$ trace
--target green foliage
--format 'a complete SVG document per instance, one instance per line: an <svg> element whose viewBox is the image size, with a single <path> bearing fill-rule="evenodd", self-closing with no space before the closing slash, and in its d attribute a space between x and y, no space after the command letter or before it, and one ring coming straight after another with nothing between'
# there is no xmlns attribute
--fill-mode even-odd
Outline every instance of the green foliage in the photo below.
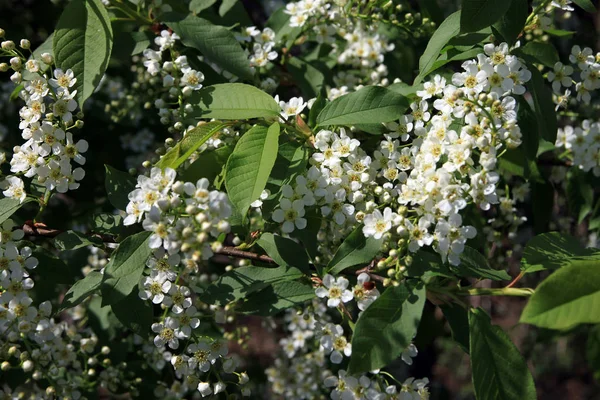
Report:
<svg viewBox="0 0 600 400"><path fill-rule="evenodd" d="M108 65L113 45L113 36L110 19L105 7L100 0L73 0L67 6L63 12L56 28L53 39L53 50L56 66L64 71L71 68L77 80L72 90L77 90L77 99L79 106L83 107L84 102L93 92L103 75Z"/></svg>
<svg viewBox="0 0 600 400"><path fill-rule="evenodd" d="M586 11L590 13L595 13L597 10L591 0L573 0L573 2L582 8Z"/></svg>
<svg viewBox="0 0 600 400"><path fill-rule="evenodd" d="M469 314L466 309L455 303L441 305L440 307L449 325L454 340L468 355L470 351L469 321Z"/></svg>
<svg viewBox="0 0 600 400"><path fill-rule="evenodd" d="M251 80L253 76L249 66L247 58L243 50L233 34L226 28L222 26L214 25L209 21L205 19L189 15L182 19L179 15L172 14L163 17L164 22L180 36L183 43L187 46L192 47L198 50L211 61L228 71L236 75L242 79Z"/></svg>
<svg viewBox="0 0 600 400"><path fill-rule="evenodd" d="M523 30L528 16L528 4L527 0L509 0L510 6L504 15L493 25L492 30L496 32L511 46L515 43L517 39Z"/></svg>
<svg viewBox="0 0 600 400"><path fill-rule="evenodd" d="M71 230L60 233L54 240L54 245L60 250L73 250L92 245L93 246L102 246L103 244L101 239L97 237L89 237L74 231Z"/></svg>
<svg viewBox="0 0 600 400"><path fill-rule="evenodd" d="M34 200L30 198L25 198L22 204L19 200L10 198L2 198L0 201L0 225L4 222L9 218L20 208L25 204Z"/></svg>
<svg viewBox="0 0 600 400"><path fill-rule="evenodd" d="M552 274L539 285L523 311L520 322L531 324L545 328L563 330L571 328L579 324L590 323L600 323L600 308L595 306L600 299L600 255L595 256L579 257L570 261Z"/></svg>
<svg viewBox="0 0 600 400"><path fill-rule="evenodd" d="M103 274L97 271L92 271L83 279L79 280L67 291L57 312L74 307L80 303L99 289L102 283L103 278Z"/></svg>
<svg viewBox="0 0 600 400"><path fill-rule="evenodd" d="M179 142L164 155L155 165L163 169L168 168L176 169L182 164L202 145L226 126L226 124L218 121L212 121L198 126L187 132L181 141Z"/></svg>
<svg viewBox="0 0 600 400"><path fill-rule="evenodd" d="M505 1L491 0L462 0L461 5L460 28L460 32L476 32L493 24L501 18L509 9L511 2L510 0Z"/></svg>
<svg viewBox="0 0 600 400"><path fill-rule="evenodd" d="M460 257L461 262L459 266L454 267L460 276L497 280L510 280L511 278L509 274L505 271L497 270L492 269L485 257L476 250L468 246L465 246L464 250Z"/></svg>
<svg viewBox="0 0 600 400"><path fill-rule="evenodd" d="M531 63L538 63L550 68L553 68L555 64L559 61L558 53L555 47L551 43L533 42L528 42L525 46L515 49L514 53L520 57Z"/></svg>
<svg viewBox="0 0 600 400"><path fill-rule="evenodd" d="M425 288L421 283L415 284L408 283L390 287L385 292L363 312L356 323L352 340L352 355L348 369L350 373L356 374L373 370L383 367L398 357L410 344L417 331L423 310L425 299Z"/></svg>
<svg viewBox="0 0 600 400"><path fill-rule="evenodd" d="M366 238L363 234L362 227L359 226L345 239L336 251L327 268L328 273L333 274L337 274L350 267L362 264L367 264L371 262L380 250L383 240L370 237Z"/></svg>
<svg viewBox="0 0 600 400"><path fill-rule="evenodd" d="M269 176L274 165L277 155L278 140L280 127L278 123L275 123L268 128L259 125L255 126L243 135L238 142L226 165L225 184L230 200L241 215L244 217L248 210L251 203L258 199L265 187Z"/></svg>
<svg viewBox="0 0 600 400"><path fill-rule="evenodd" d="M552 270L569 265L572 259L583 258L593 255L598 250L588 249L584 248L578 240L572 236L555 232L551 232L536 236L529 241L524 250L521 262L521 270L527 273L535 272L548 269Z"/></svg>
<svg viewBox="0 0 600 400"><path fill-rule="evenodd" d="M469 312L470 352L471 366L473 383L477 400L535 400L537 396L533 379L525 361L506 333L499 327L491 324L489 316L481 309L474 309Z"/></svg>
<svg viewBox="0 0 600 400"><path fill-rule="evenodd" d="M552 143L556 142L557 128L557 123L555 107L552 98L551 90L547 87L541 74L536 68L529 68L532 74L532 77L528 87L532 95L534 104L534 110L537 118L538 124L542 138Z"/></svg>
<svg viewBox="0 0 600 400"><path fill-rule="evenodd" d="M105 164L105 171L106 175L105 186L109 201L115 207L121 210L125 210L129 201L128 198L128 194L135 188L136 180L129 174L118 170Z"/></svg>
<svg viewBox="0 0 600 400"><path fill-rule="evenodd" d="M305 283L294 281L275 282L270 286L249 295L246 300L237 310L243 313L263 315L266 316L273 315L284 310L300 305L316 297L312 285Z"/></svg>
<svg viewBox="0 0 600 400"><path fill-rule="evenodd" d="M419 60L419 74L414 81L413 85L419 84L427 74L432 67L439 56L440 52L452 38L459 34L460 28L461 12L457 11L445 19L434 33L429 41L425 50Z"/></svg>
<svg viewBox="0 0 600 400"><path fill-rule="evenodd" d="M277 265L284 266L289 266L296 267L305 274L309 274L309 262L308 257L301 245L290 239L270 233L263 233L256 243L274 260Z"/></svg>
<svg viewBox="0 0 600 400"><path fill-rule="evenodd" d="M409 106L408 102L404 96L381 87L375 86L368 86L355 92L342 96L327 104L319 114L316 121L319 126L365 124L387 122L395 120L399 118Z"/></svg>
<svg viewBox="0 0 600 400"><path fill-rule="evenodd" d="M148 258L152 252L148 244L151 232L141 232L128 237L120 243L117 249L112 255L110 262L106 265L103 277L101 290L103 305L113 305L121 301L131 293L137 286L142 276Z"/></svg>
<svg viewBox="0 0 600 400"><path fill-rule="evenodd" d="M209 86L202 89L189 100L192 104L196 103L200 110L200 118L212 118L226 120L277 117L280 110L279 106L271 96L259 89L250 85L239 83L227 83Z"/></svg>
<svg viewBox="0 0 600 400"><path fill-rule="evenodd" d="M110 307L115 316L123 326L135 333L143 337L149 336L148 326L151 326L153 322L153 311L151 306L145 301L140 298L137 291L133 290L131 293L121 300L111 305Z"/></svg>

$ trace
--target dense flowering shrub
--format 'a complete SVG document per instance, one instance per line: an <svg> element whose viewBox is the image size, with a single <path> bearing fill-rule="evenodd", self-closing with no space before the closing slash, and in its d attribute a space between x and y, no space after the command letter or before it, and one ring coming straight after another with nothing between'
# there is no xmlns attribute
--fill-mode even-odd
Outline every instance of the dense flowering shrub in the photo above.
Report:
<svg viewBox="0 0 600 400"><path fill-rule="evenodd" d="M470 355L474 393L478 400L536 399L535 380L517 347L482 307L472 307L468 296L516 296L529 298L519 322L551 330L583 329L600 320L595 300L600 296L600 250L594 248L600 217L596 195L600 174L600 130L596 90L600 88L600 53L574 43L561 58L548 36L570 36L558 24L578 7L594 12L590 1L463 0L459 11L423 2L392 1L306 0L264 6L269 18L250 20L241 1L73 0L66 2L53 34L35 50L27 38L16 43L1 29L0 71L12 82L0 86L1 184L0 215L0 392L5 398L93 398L125 395L129 398L240 398L422 400L433 398L430 377L403 375L395 365L413 363L427 308L439 307L458 346ZM261 341L272 343L269 366L258 368L248 350ZM91 123L120 136L116 140L85 136ZM520 286L526 277L545 270L553 271L534 289ZM78 206L77 191L91 189L94 198ZM507 265L507 259L521 264L516 274ZM260 335L248 329L259 324Z"/></svg>

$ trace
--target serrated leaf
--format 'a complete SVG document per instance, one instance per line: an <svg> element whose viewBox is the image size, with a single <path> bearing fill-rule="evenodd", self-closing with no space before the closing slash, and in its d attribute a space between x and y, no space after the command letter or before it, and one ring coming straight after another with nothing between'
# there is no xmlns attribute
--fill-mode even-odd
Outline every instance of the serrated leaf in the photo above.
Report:
<svg viewBox="0 0 600 400"><path fill-rule="evenodd" d="M250 64L244 51L231 31L222 26L214 25L208 20L191 15L187 15L183 20L172 14L163 17L163 21L176 33L180 36L183 43L187 46L192 47L200 51L205 57L219 66L243 79L251 80L254 75L250 68Z"/></svg>
<svg viewBox="0 0 600 400"><path fill-rule="evenodd" d="M416 85L420 83L426 75L425 74L433 65L438 58L441 50L452 38L459 34L460 30L461 11L459 10L447 17L441 24L433 34L419 60L419 74L413 83Z"/></svg>
<svg viewBox="0 0 600 400"><path fill-rule="evenodd" d="M527 244L523 252L523 256L521 260L521 270L529 273L547 269L556 269L569 264L570 260L575 257L584 256L589 256L594 254L594 250L584 248L576 238L567 234L556 232L550 232L533 237Z"/></svg>
<svg viewBox="0 0 600 400"><path fill-rule="evenodd" d="M101 289L103 300L103 305L113 305L127 297L137 286L141 278L146 265L146 262L152 252L148 244L149 238L152 232L140 232L125 239L118 247L112 255L110 262L106 265Z"/></svg>
<svg viewBox="0 0 600 400"><path fill-rule="evenodd" d="M397 119L404 114L409 105L407 99L403 96L382 87L374 86L367 86L355 92L340 97L327 104L317 117L317 122L318 126L363 124L389 122Z"/></svg>
<svg viewBox="0 0 600 400"><path fill-rule="evenodd" d="M502 17L509 9L511 2L510 0L505 1L491 0L462 0L461 5L460 30L462 32L475 32L492 25Z"/></svg>
<svg viewBox="0 0 600 400"><path fill-rule="evenodd" d="M206 87L200 90L191 96L189 100L190 104L194 104L201 112L197 115L201 118L210 118L226 120L248 119L255 118L276 118L279 114L280 108L274 98L265 92L253 86L240 83L224 83Z"/></svg>
<svg viewBox="0 0 600 400"><path fill-rule="evenodd" d="M222 17L234 7L237 2L237 0L223 0L220 6L218 11L220 16Z"/></svg>
<svg viewBox="0 0 600 400"><path fill-rule="evenodd" d="M111 304L111 309L116 317L124 326L140 336L144 337L148 336L153 320L153 312L152 308L148 302L141 299L136 291L133 291L125 298L115 304Z"/></svg>
<svg viewBox="0 0 600 400"><path fill-rule="evenodd" d="M379 252L383 243L383 239L376 239L372 237L365 237L362 231L362 226L359 226L345 239L339 247L331 260L328 264L326 269L328 273L335 275L350 267L357 265L367 264L372 261Z"/></svg>
<svg viewBox="0 0 600 400"><path fill-rule="evenodd" d="M104 234L117 235L121 233L125 227L122 226L123 216L106 213L101 213L93 215L91 230L94 232Z"/></svg>
<svg viewBox="0 0 600 400"><path fill-rule="evenodd" d="M600 255L594 256L580 257L573 259L565 266L555 271L538 286L523 311L520 322L531 324L545 328L562 330L571 328L579 324L590 323L600 323L600 300Z"/></svg>
<svg viewBox="0 0 600 400"><path fill-rule="evenodd" d="M97 271L91 271L85 278L78 281L73 285L65 295L57 312L74 307L80 303L100 288L104 275Z"/></svg>
<svg viewBox="0 0 600 400"><path fill-rule="evenodd" d="M300 88L305 98L313 98L317 96L324 84L325 80L324 72L313 65L315 63L310 63L298 57L293 57L289 59L286 67Z"/></svg>
<svg viewBox="0 0 600 400"><path fill-rule="evenodd" d="M280 266L292 266L297 268L306 274L309 274L309 261L306 253L301 245L292 240L281 236L266 232L262 234L256 243L259 246Z"/></svg>
<svg viewBox="0 0 600 400"><path fill-rule="evenodd" d="M211 121L196 127L187 132L181 141L180 141L162 157L160 159L156 164L156 166L162 169L169 168L176 169L182 164L202 145L227 125L219 121Z"/></svg>
<svg viewBox="0 0 600 400"><path fill-rule="evenodd" d="M189 10L192 12L197 14L204 10L209 8L217 2L217 0L191 0L189 6Z"/></svg>
<svg viewBox="0 0 600 400"><path fill-rule="evenodd" d="M528 5L527 0L511 0L509 9L498 21L493 27L510 46L514 45L514 44L524 28L528 14Z"/></svg>
<svg viewBox="0 0 600 400"><path fill-rule="evenodd" d="M558 53L555 47L551 43L533 42L528 42L525 46L515 49L513 53L531 63L538 63L550 68L553 68L555 64L559 61Z"/></svg>
<svg viewBox="0 0 600 400"><path fill-rule="evenodd" d="M597 11L595 6L594 5L591 0L573 0L573 2L582 8L586 11L590 13L594 13Z"/></svg>
<svg viewBox="0 0 600 400"><path fill-rule="evenodd" d="M273 283L297 279L304 275L302 271L297 268L285 265L271 268L250 266L237 268L223 275L203 292L198 295L202 301L208 304L214 304L222 306L246 297L251 293L258 291Z"/></svg>
<svg viewBox="0 0 600 400"><path fill-rule="evenodd" d="M421 249L412 255L413 260L411 264L406 266L406 270L405 274L407 277L418 278L425 282L428 282L435 277L440 276L453 279L457 278L450 270L446 264L443 264L439 255Z"/></svg>
<svg viewBox="0 0 600 400"><path fill-rule="evenodd" d="M410 344L417 331L423 310L426 296L425 289L421 282L414 286L403 283L398 286L390 287L362 313L356 323L352 339L352 354L348 369L350 374L356 374L382 368L397 358Z"/></svg>
<svg viewBox="0 0 600 400"><path fill-rule="evenodd" d="M499 327L491 324L489 316L481 309L474 309L469 312L470 355L473 385L477 400L537 400L534 381L525 361L506 333Z"/></svg>
<svg viewBox="0 0 600 400"><path fill-rule="evenodd" d="M113 45L113 36L110 19L106 8L100 0L72 0L65 8L58 22L53 39L53 49L56 66L64 71L71 68L77 81L71 91L77 90L76 98L81 109L85 101L93 92L100 81L108 65Z"/></svg>
<svg viewBox="0 0 600 400"><path fill-rule="evenodd" d="M180 174L180 179L186 182L195 182L202 178L207 178L209 182L213 182L217 176L221 173L226 163L234 148L233 146L224 146L211 151L202 152L194 162Z"/></svg>
<svg viewBox="0 0 600 400"><path fill-rule="evenodd" d="M64 251L65 250L73 250L89 246L103 246L103 243L101 239L97 237L90 237L74 231L70 230L61 233L54 238L54 243L57 249Z"/></svg>
<svg viewBox="0 0 600 400"><path fill-rule="evenodd" d="M470 351L469 346L470 337L469 339L469 332L468 313L466 309L455 303L442 304L440 307L449 325L453 339L468 355Z"/></svg>
<svg viewBox="0 0 600 400"><path fill-rule="evenodd" d="M233 152L229 158L226 166L225 183L230 200L244 218L251 203L258 199L265 187L269 176L274 165L277 155L279 129L279 124L275 123L268 128L257 125L244 134L237 143Z"/></svg>
<svg viewBox="0 0 600 400"><path fill-rule="evenodd" d="M496 280L511 280L510 274L503 270L494 270L489 264L486 258L476 250L466 245L463 252L460 256L460 265L452 267L454 268L460 276Z"/></svg>
<svg viewBox="0 0 600 400"><path fill-rule="evenodd" d="M242 305L236 309L239 313L254 314L269 316L304 303L316 297L315 292L312 285L295 281L286 281L284 282L278 282L259 291L250 295Z"/></svg>
<svg viewBox="0 0 600 400"><path fill-rule="evenodd" d="M33 199L29 198L25 198L22 204L18 199L6 198L2 198L0 201L0 224L4 223L7 219L11 217L17 210L27 203L34 201Z"/></svg>
<svg viewBox="0 0 600 400"><path fill-rule="evenodd" d="M552 94L550 90L546 85L544 79L539 71L531 66L532 77L528 86L527 86L533 97L534 109L537 119L540 132L542 138L552 143L555 143L558 128L557 123L557 115L555 110L555 106L552 100Z"/></svg>
<svg viewBox="0 0 600 400"><path fill-rule="evenodd" d="M130 192L134 190L136 185L136 179L129 174L118 170L105 164L105 170L106 176L105 183L105 187L110 203L119 210L126 210L127 205L129 202L128 196Z"/></svg>

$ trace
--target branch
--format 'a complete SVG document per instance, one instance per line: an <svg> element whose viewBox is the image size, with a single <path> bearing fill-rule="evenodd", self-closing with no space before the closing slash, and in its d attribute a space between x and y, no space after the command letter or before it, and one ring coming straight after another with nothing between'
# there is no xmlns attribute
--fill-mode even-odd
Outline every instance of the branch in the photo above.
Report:
<svg viewBox="0 0 600 400"><path fill-rule="evenodd" d="M240 250L232 246L224 246L219 250L214 253L242 259L246 259L255 261L259 261L272 264L277 264L271 257L250 252Z"/></svg>
<svg viewBox="0 0 600 400"><path fill-rule="evenodd" d="M65 231L60 230L47 227L44 223L38 222L33 222L32 220L28 220L20 229L22 229L26 235L30 236L41 237L54 238ZM79 232L78 233L86 236L99 238L105 243L117 243L113 237L109 235L102 234L96 233L86 234Z"/></svg>

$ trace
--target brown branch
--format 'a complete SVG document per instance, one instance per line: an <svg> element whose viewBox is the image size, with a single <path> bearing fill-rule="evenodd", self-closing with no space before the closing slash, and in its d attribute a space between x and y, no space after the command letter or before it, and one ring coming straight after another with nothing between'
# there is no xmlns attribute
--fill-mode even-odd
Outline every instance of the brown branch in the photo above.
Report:
<svg viewBox="0 0 600 400"><path fill-rule="evenodd" d="M41 237L54 238L65 231L60 230L47 227L44 223L38 222L33 222L32 220L28 220L21 228L27 236ZM100 238L103 242L108 243L117 243L113 237L109 235L94 233L86 234L79 232L78 233L86 236Z"/></svg>
<svg viewBox="0 0 600 400"><path fill-rule="evenodd" d="M224 246L215 253L225 255L232 257L257 261L273 264L277 264L271 257L250 252L240 250L232 246Z"/></svg>

